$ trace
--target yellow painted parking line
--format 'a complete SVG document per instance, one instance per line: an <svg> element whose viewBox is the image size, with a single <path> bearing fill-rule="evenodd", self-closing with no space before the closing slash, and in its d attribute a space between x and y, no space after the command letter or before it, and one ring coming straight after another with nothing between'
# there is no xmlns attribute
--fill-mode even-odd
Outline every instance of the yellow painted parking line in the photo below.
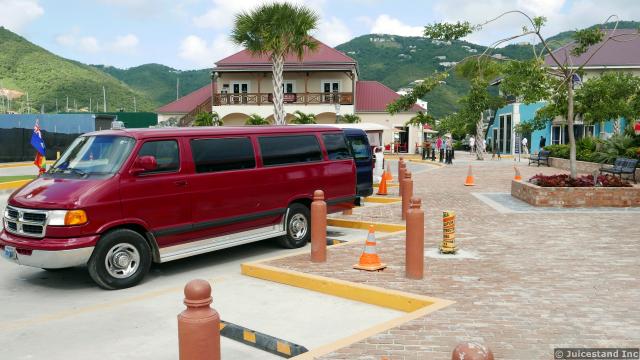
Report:
<svg viewBox="0 0 640 360"><path fill-rule="evenodd" d="M18 167L35 166L33 162L20 162L16 163L8 163L0 164L0 168L14 168ZM56 161L46 161L45 163L48 165L50 165L54 163Z"/></svg>
<svg viewBox="0 0 640 360"><path fill-rule="evenodd" d="M389 197L375 196L372 196L364 198L365 203L369 202L372 203L390 203L401 202L403 198L397 197Z"/></svg>
<svg viewBox="0 0 640 360"><path fill-rule="evenodd" d="M382 332L446 307L454 303L453 301L388 289L331 278L282 269L264 264L265 260L240 265L242 274L266 280L306 289L365 303L390 308L408 313L399 317L376 325L352 335L321 346L293 358L299 360L316 358L365 339ZM293 255L279 257L281 258L288 257Z"/></svg>
<svg viewBox="0 0 640 360"><path fill-rule="evenodd" d="M25 180L21 180L6 182L0 183L0 190L15 189L16 189L28 183L34 179L27 179Z"/></svg>
<svg viewBox="0 0 640 360"><path fill-rule="evenodd" d="M333 218L327 218L327 226L331 226L351 228L358 229L368 230L370 225L374 225L376 231L385 232L391 232L404 231L406 228L406 226L398 224L393 224L372 222L352 220L339 219Z"/></svg>
<svg viewBox="0 0 640 360"><path fill-rule="evenodd" d="M107 310L115 307L124 305L157 297L174 292L180 292L184 290L184 286L179 286L151 291L132 297L116 300L109 302L56 312L32 318L22 319L0 323L0 331L14 330L45 323L56 320L59 320L79 315L103 310ZM219 277L208 279L208 281L217 283L221 282L225 278Z"/></svg>

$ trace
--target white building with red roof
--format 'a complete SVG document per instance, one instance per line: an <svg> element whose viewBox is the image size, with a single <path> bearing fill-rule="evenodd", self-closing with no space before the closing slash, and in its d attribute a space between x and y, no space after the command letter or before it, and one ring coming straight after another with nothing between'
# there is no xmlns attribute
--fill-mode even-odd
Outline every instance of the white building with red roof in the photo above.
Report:
<svg viewBox="0 0 640 360"><path fill-rule="evenodd" d="M386 112L386 106L400 96L393 90L376 81L359 80L358 65L354 59L320 41L315 51L305 53L302 61L292 55L285 58L284 73L284 83L286 120L291 121L296 111L314 114L318 124L335 124L338 115L357 114L363 123L375 123L385 127L383 138L384 145L395 143L401 151L413 153L417 142L421 140L419 127L406 127L405 123L418 111L425 110L417 105L407 112L391 115ZM213 71L212 85L201 89L180 99L158 109L159 119L165 119L166 115L184 114L182 124L188 124L196 113L208 106L219 115L225 125L244 125L248 115L257 114L273 122L272 83L272 65L269 57L252 55L248 50L243 50L216 62ZM204 99L208 90L209 100Z"/></svg>

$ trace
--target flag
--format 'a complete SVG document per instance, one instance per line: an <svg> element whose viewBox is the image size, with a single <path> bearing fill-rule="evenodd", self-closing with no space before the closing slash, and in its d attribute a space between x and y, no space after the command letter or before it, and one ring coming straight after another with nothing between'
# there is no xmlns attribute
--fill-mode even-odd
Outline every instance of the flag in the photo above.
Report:
<svg viewBox="0 0 640 360"><path fill-rule="evenodd" d="M45 157L45 145L42 136L39 124L39 120L37 118L36 121L31 139L31 144L36 150L36 157L34 163L39 169L39 173L42 174L46 170L45 165L46 158Z"/></svg>

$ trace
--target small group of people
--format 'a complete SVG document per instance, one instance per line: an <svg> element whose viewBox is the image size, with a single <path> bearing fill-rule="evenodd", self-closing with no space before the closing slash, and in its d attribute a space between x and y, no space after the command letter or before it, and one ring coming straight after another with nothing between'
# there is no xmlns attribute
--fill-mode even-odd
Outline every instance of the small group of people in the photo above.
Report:
<svg viewBox="0 0 640 360"><path fill-rule="evenodd" d="M423 159L429 158L429 154L431 154L431 159L435 162L435 153L438 152L439 162L443 162L443 161L447 164L451 164L454 157L453 141L451 136L447 136L443 139L442 135L438 137L433 145L429 139L425 139L423 147Z"/></svg>

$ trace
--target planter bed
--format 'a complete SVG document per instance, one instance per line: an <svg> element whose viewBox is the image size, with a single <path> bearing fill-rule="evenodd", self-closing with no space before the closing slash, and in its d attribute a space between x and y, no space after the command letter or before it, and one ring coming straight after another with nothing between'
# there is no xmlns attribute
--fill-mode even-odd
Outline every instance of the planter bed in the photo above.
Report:
<svg viewBox="0 0 640 360"><path fill-rule="evenodd" d="M532 205L544 207L633 207L640 206L640 187L541 187L528 182L512 180L511 187L511 195Z"/></svg>
<svg viewBox="0 0 640 360"><path fill-rule="evenodd" d="M598 171L603 164L592 162L580 161L576 161L577 172L580 173L592 174L594 171ZM569 171L570 169L570 163L568 159L551 157L550 156L549 161L550 166L556 168ZM640 167L636 171L636 178L640 178ZM632 175L627 175L626 178L627 178Z"/></svg>

